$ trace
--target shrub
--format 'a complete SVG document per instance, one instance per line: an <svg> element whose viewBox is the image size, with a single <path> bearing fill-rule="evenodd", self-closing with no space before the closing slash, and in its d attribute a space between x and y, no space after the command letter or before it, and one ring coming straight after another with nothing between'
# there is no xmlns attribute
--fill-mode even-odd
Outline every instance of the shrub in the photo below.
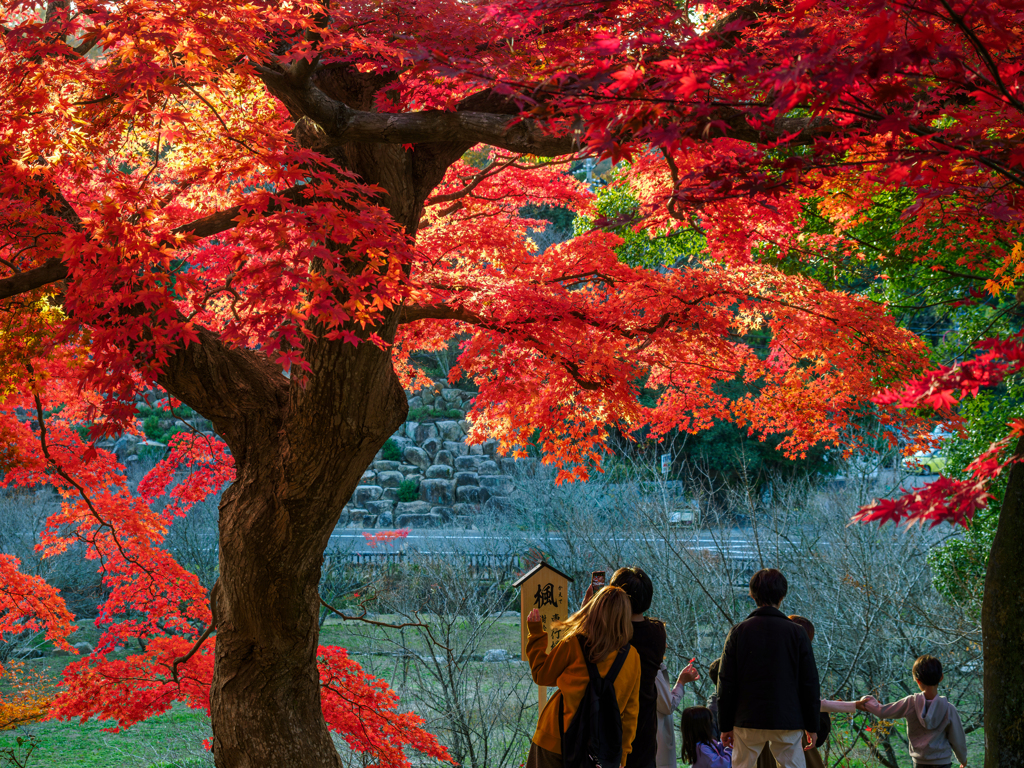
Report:
<svg viewBox="0 0 1024 768"><path fill-rule="evenodd" d="M409 411L407 419L409 421L418 422L433 418L450 418L459 419L463 417L462 411L456 408L452 408L445 410L436 409L428 406L423 406Z"/></svg>
<svg viewBox="0 0 1024 768"><path fill-rule="evenodd" d="M417 500L419 495L419 481L411 478L402 481L397 490L397 500L400 502L408 502Z"/></svg>
<svg viewBox="0 0 1024 768"><path fill-rule="evenodd" d="M393 439L389 438L385 443L382 449L382 456L383 460L392 461L402 461L402 451L400 447Z"/></svg>
<svg viewBox="0 0 1024 768"><path fill-rule="evenodd" d="M429 407L419 407L408 410L407 421L417 422L429 414Z"/></svg>
<svg viewBox="0 0 1024 768"><path fill-rule="evenodd" d="M163 433L159 424L160 418L155 412L144 419L143 426L143 430L147 438L151 440L157 440Z"/></svg>

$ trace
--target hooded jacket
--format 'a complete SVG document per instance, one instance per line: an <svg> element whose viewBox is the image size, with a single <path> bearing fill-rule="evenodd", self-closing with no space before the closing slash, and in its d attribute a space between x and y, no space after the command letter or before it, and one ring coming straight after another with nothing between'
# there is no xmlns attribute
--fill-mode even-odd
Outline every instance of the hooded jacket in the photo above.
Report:
<svg viewBox="0 0 1024 768"><path fill-rule="evenodd" d="M951 750L962 765L967 762L966 738L957 709L945 697L937 696L929 702L926 713L925 708L926 701L924 693L919 693L890 704L881 706L878 715L886 719L906 718L910 755L915 765L945 765L951 763Z"/></svg>

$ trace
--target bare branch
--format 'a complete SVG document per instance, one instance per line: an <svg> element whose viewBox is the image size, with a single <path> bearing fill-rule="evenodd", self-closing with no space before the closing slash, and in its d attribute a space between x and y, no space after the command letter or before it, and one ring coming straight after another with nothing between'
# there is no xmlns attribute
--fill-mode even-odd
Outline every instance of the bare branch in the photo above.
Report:
<svg viewBox="0 0 1024 768"><path fill-rule="evenodd" d="M184 656L176 658L173 662L171 666L172 677L175 683L180 683L178 672L178 666L186 662L199 650L215 628L215 624L211 623L199 637L193 646Z"/></svg>
<svg viewBox="0 0 1024 768"><path fill-rule="evenodd" d="M450 653L452 649L436 640L433 635L429 625L419 621L396 624L378 621L366 618L367 614L365 608L360 616L350 616L340 611L328 603L321 596L319 599L320 603L330 611L345 621L355 621L371 625L376 626L394 629L401 629L407 627L415 627L425 629L434 644Z"/></svg>

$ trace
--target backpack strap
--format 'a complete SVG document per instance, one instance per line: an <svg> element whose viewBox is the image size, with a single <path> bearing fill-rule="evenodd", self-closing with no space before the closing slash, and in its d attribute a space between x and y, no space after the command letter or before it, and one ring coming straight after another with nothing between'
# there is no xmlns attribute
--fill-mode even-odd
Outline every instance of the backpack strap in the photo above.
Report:
<svg viewBox="0 0 1024 768"><path fill-rule="evenodd" d="M581 639L581 649L585 663L586 663L590 679L595 685L599 687L604 683L613 684L627 657L630 647L628 644L620 648L612 665L605 677L602 679L596 665L590 661L586 648Z"/></svg>
<svg viewBox="0 0 1024 768"><path fill-rule="evenodd" d="M590 679L596 686L600 686L605 682L613 684L627 657L630 648L628 644L620 648L614 661L606 676L601 678L598 669L589 659L586 643L580 634L575 637L579 643L582 656L587 667ZM559 697L558 710L558 717L560 740L564 735L564 699L560 690L555 694Z"/></svg>

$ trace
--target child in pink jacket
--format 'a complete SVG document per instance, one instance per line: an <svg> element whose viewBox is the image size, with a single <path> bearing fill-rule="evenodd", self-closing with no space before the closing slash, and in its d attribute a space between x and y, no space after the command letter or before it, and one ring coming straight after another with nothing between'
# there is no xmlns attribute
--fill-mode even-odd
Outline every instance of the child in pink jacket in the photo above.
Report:
<svg viewBox="0 0 1024 768"><path fill-rule="evenodd" d="M918 658L913 665L913 676L921 692L887 705L868 702L862 705L867 711L886 719L906 718L910 754L915 768L950 768L954 752L961 768L967 764L966 738L957 709L944 697L937 695L938 686L943 678L941 662L933 656L925 655Z"/></svg>

